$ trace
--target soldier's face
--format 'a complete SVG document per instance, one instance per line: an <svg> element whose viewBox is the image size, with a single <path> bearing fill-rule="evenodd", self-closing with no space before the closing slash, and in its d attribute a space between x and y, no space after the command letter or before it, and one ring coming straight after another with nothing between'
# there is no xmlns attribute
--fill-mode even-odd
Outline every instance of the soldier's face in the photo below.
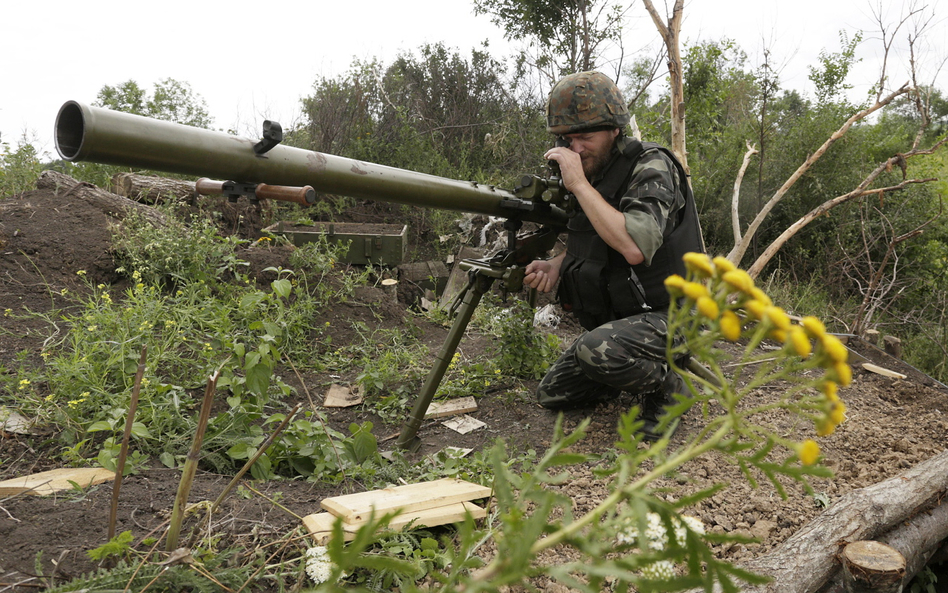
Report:
<svg viewBox="0 0 948 593"><path fill-rule="evenodd" d="M619 133L618 129L595 131L564 135L564 138L570 143L569 148L580 156L586 178L591 181L608 163L615 140Z"/></svg>

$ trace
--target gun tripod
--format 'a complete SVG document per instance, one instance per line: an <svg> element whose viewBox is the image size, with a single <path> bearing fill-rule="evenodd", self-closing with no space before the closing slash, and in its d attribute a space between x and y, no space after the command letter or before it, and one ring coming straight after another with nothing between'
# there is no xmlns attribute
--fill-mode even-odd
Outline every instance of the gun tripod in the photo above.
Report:
<svg viewBox="0 0 948 593"><path fill-rule="evenodd" d="M517 231L522 227L522 221L509 218L504 224L508 240L508 245L487 259L466 259L459 262L460 269L468 271L468 282L453 301L450 311L455 315L453 323L417 398L412 413L402 428L395 446L416 452L422 442L416 435L473 314L483 295L490 291L495 281L502 280L505 292L516 292L522 289L526 265L547 253L555 243L558 231L547 226L524 236L518 236ZM531 289L529 303L534 306L536 299L536 291Z"/></svg>

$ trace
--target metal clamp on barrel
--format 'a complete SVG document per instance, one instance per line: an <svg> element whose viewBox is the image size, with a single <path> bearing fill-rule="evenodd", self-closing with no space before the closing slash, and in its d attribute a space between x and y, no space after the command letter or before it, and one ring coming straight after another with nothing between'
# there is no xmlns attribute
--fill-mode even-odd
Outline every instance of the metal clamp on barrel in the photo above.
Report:
<svg viewBox="0 0 948 593"><path fill-rule="evenodd" d="M243 183L231 181L221 181L204 178L199 178L196 183L196 190L199 195L224 195L231 202L236 202L239 197L246 196L252 203L256 203L260 200L269 199L298 203L308 207L316 202L316 190L311 186L294 187L278 185Z"/></svg>

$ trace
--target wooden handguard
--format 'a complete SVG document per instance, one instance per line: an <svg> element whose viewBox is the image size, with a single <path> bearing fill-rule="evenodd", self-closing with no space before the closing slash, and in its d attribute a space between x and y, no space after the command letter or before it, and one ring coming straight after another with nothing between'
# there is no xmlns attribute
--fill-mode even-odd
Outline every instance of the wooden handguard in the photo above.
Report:
<svg viewBox="0 0 948 593"><path fill-rule="evenodd" d="M256 189L256 195L258 199L272 199L284 201L295 202L307 206L315 203L316 195L314 188L310 186L296 187L263 184L259 184Z"/></svg>
<svg viewBox="0 0 948 593"><path fill-rule="evenodd" d="M312 186L295 187L263 184L256 184L254 191L254 197L259 200L271 199L298 203L307 206L312 205L316 200L316 192ZM203 195L212 195L225 194L225 186L228 182L203 178L199 178L195 184L196 193Z"/></svg>

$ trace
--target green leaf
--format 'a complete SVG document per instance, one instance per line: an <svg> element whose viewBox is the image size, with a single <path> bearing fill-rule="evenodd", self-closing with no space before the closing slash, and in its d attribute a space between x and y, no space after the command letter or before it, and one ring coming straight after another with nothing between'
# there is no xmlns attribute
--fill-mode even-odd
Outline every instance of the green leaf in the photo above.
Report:
<svg viewBox="0 0 948 593"><path fill-rule="evenodd" d="M269 387L271 375L271 370L269 366L265 364L257 364L247 369L246 378L246 383L247 387L251 392L262 396L266 395ZM248 354L248 360L251 358Z"/></svg>
<svg viewBox="0 0 948 593"><path fill-rule="evenodd" d="M244 442L239 442L227 450L227 455L233 459L248 459L251 453L251 449L248 443Z"/></svg>
<svg viewBox="0 0 948 593"><path fill-rule="evenodd" d="M113 428L109 422L100 420L95 422L87 428L87 432L96 432L101 431L112 430Z"/></svg>
<svg viewBox="0 0 948 593"><path fill-rule="evenodd" d="M271 282L271 287L276 294L283 298L288 298L292 291L292 285L290 281L286 279L279 279Z"/></svg>
<svg viewBox="0 0 948 593"><path fill-rule="evenodd" d="M137 437L149 439L153 437L146 427L142 422L133 422L132 427L131 433Z"/></svg>

